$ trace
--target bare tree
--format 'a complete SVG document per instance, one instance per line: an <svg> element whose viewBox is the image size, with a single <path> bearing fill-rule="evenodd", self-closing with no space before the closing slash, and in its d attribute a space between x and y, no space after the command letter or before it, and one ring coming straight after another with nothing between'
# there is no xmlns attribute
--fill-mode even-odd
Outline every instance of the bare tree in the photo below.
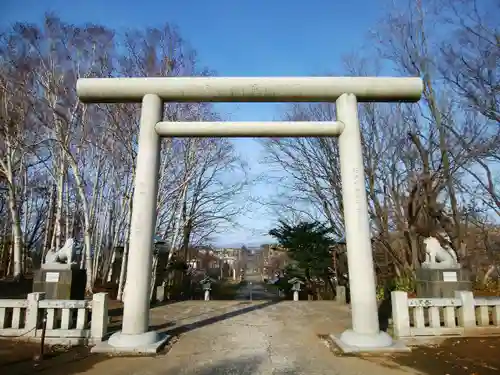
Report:
<svg viewBox="0 0 500 375"><path fill-rule="evenodd" d="M0 168L2 244L2 259L11 262L15 275L21 275L27 248L42 259L48 248L59 247L66 238L75 237L83 246L80 263L88 272L87 292L92 292L94 283L113 279L112 271L120 245L124 248L118 294L122 294L126 277L126 265L139 121L137 105L82 105L75 93L76 80L81 77L104 77L114 75L155 76L207 75L209 71L198 67L196 53L181 37L177 29L167 24L159 29L131 30L121 35L98 25L71 25L48 13L41 24L17 24L4 30L1 35L0 83L1 114ZM171 244L171 254L175 253L186 238L184 228L189 228L188 240L198 239L221 229L222 225L235 217L234 199L243 183L224 182L223 173L237 167L237 157L229 142L215 140L173 139L164 141L162 145L158 208L158 230ZM165 106L165 118L172 121L213 119L217 117L210 104L171 104ZM212 215L210 210L218 210L220 216ZM184 206L189 209L182 216Z"/></svg>
<svg viewBox="0 0 500 375"><path fill-rule="evenodd" d="M451 37L442 42L439 67L443 76L458 96L463 104L478 112L498 125L500 121L500 95L498 70L500 62L500 32L497 15L500 10L500 3L495 0L488 1L466 0L453 1L449 0L441 0L439 18L452 29Z"/></svg>
<svg viewBox="0 0 500 375"><path fill-rule="evenodd" d="M359 105L359 117L361 123L367 193L372 226L372 236L375 250L387 253L394 273L411 275L423 259L422 237L435 236L445 241L441 235L443 231L450 235L453 249L464 259L469 256L465 253L467 231L465 219L467 200L473 198L494 212L498 210L498 192L493 171L498 162L498 132L492 128L491 103L487 114L484 103L496 102L494 90L498 67L481 60L481 51L468 55L468 61L489 65L480 69L490 80L483 79L484 90L469 87L481 99L471 99L471 94L459 89L451 77L481 81L464 70L464 59L454 59L457 65L443 65L442 54L449 54L454 50L446 47L447 37L432 28L440 20L461 25L460 31L450 30L452 34L470 32L455 12L453 20L449 18L453 8L437 7L437 2L407 2L393 7L371 36L377 49L367 48L368 55L345 58L345 68L349 75L378 75L377 64L389 63L391 68L406 76L422 76L424 83L423 100L419 106L372 104ZM279 181L287 185L283 191L284 199L269 203L296 214L315 216L330 223L342 237L342 204L337 145L332 139L312 139L270 140L264 142L268 164L280 168ZM334 106L325 104L292 105L284 117L293 120L317 121L334 120ZM474 45L470 39L462 39L471 50L484 50L485 43ZM495 29L476 26L489 35L496 35ZM483 110L476 104L475 114L469 111L475 104L482 103ZM472 13L479 26L480 18Z"/></svg>

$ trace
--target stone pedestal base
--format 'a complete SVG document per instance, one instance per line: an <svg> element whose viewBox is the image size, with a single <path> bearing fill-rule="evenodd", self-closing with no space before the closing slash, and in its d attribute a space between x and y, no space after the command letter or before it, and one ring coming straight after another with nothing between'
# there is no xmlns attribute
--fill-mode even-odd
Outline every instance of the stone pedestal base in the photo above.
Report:
<svg viewBox="0 0 500 375"><path fill-rule="evenodd" d="M423 266L416 270L416 291L417 297L426 298L455 298L455 291L468 291L472 290L472 283L471 283L468 271L459 267L451 267L427 266Z"/></svg>
<svg viewBox="0 0 500 375"><path fill-rule="evenodd" d="M106 341L96 344L91 350L92 353L105 353L127 355L149 355L158 353L168 342L171 337L172 336L154 331L150 331L137 335L130 335L124 334L120 331L115 333Z"/></svg>
<svg viewBox="0 0 500 375"><path fill-rule="evenodd" d="M58 264L43 264L41 269L35 271L33 282L33 292L44 292L46 299L77 300L81 300L85 298L86 277L86 271L79 268L78 265Z"/></svg>
<svg viewBox="0 0 500 375"><path fill-rule="evenodd" d="M333 341L343 353L372 353L377 352L381 353L386 352L408 352L412 350L400 341L394 341L390 335L385 332L381 331L377 334L371 335L360 334L355 332L352 330L346 330L340 335L330 335L330 337Z"/></svg>

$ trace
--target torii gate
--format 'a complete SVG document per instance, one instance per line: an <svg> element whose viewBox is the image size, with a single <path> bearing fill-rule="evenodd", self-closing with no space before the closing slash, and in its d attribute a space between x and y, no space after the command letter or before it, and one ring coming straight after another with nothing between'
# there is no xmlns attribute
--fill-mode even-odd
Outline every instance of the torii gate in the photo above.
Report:
<svg viewBox="0 0 500 375"><path fill-rule="evenodd" d="M161 137L309 137L332 136L338 137L341 169L341 176L352 310L352 328L333 338L344 351L367 350L394 350L395 344L387 333L381 332L379 327L374 268L370 238L370 230L361 141L357 107L358 102L418 102L424 89L421 78L372 77L158 77L152 78L84 78L77 81L77 94L84 103L107 103L142 102L133 206L127 273L128 283L124 307L122 331L114 334L99 351L155 353L169 338L148 330L149 321L151 260L155 229ZM335 102L338 121L321 122L163 122L163 102Z"/></svg>

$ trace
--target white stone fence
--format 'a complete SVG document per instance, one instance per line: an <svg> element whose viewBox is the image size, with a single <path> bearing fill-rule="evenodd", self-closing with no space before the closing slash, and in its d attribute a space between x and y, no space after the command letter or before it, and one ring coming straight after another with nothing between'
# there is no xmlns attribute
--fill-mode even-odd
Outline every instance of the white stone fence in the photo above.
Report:
<svg viewBox="0 0 500 375"><path fill-rule="evenodd" d="M43 317L46 313L46 324L45 341L50 344L62 344L66 345L85 344L91 345L103 340L107 332L108 318L108 298L107 293L95 293L92 300L45 300L45 293L29 293L26 299L0 299L0 337L8 337L31 340L39 340L42 336Z"/></svg>
<svg viewBox="0 0 500 375"><path fill-rule="evenodd" d="M394 335L399 338L410 338L440 336L452 336L456 335L467 336L475 336L500 334L500 297L480 298L475 297L471 291L460 291L455 293L455 298L408 298L407 292L393 291L391 295L392 309L392 318Z"/></svg>

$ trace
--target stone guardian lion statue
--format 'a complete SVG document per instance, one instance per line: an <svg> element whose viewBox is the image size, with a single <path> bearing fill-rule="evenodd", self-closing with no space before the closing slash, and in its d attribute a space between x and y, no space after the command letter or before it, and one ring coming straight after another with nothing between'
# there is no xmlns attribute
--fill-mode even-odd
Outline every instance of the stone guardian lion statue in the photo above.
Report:
<svg viewBox="0 0 500 375"><path fill-rule="evenodd" d="M433 237L428 237L423 240L425 246L426 258L425 263L424 261L423 266L430 266L451 267L456 267L458 264L457 256L454 250L449 246L443 247L437 238ZM444 236L445 240L448 236Z"/></svg>
<svg viewBox="0 0 500 375"><path fill-rule="evenodd" d="M69 238L61 248L57 251L51 250L46 254L45 259L45 264L72 264L74 256L74 238Z"/></svg>

